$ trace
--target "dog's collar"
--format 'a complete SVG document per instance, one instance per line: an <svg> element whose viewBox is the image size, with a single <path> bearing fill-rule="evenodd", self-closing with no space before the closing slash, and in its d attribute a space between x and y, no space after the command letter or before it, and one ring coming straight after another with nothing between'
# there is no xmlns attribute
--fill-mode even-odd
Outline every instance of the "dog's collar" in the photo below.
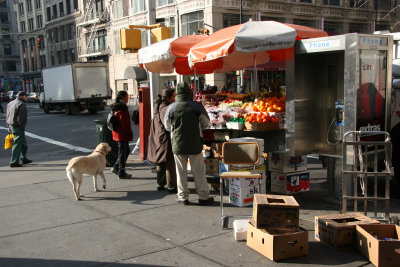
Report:
<svg viewBox="0 0 400 267"><path fill-rule="evenodd" d="M94 152L97 152L103 155L104 157L105 155L103 152L99 151L95 150L97 151Z"/></svg>

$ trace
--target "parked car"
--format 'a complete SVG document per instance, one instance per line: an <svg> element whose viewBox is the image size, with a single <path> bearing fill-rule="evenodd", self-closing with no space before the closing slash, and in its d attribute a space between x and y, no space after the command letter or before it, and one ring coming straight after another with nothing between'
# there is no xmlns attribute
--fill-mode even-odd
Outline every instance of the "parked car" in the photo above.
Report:
<svg viewBox="0 0 400 267"><path fill-rule="evenodd" d="M16 99L18 92L16 91L9 91L8 98L9 96L9 101L11 101L15 99Z"/></svg>
<svg viewBox="0 0 400 267"><path fill-rule="evenodd" d="M33 93L29 93L28 96L27 101L33 103L37 103L41 102L39 100L39 93L35 92L31 92Z"/></svg>
<svg viewBox="0 0 400 267"><path fill-rule="evenodd" d="M9 98L7 94L7 92L0 92L0 102L8 102Z"/></svg>

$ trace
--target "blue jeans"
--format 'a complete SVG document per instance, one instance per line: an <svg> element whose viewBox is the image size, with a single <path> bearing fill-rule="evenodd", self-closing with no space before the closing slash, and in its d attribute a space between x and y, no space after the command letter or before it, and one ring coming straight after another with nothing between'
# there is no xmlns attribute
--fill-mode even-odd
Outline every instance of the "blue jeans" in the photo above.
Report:
<svg viewBox="0 0 400 267"><path fill-rule="evenodd" d="M23 161L27 159L26 156L27 149L28 149L25 136L25 131L17 127L13 127L11 126L9 127L14 137L14 143L12 149L11 161L10 164L18 164L20 159Z"/></svg>

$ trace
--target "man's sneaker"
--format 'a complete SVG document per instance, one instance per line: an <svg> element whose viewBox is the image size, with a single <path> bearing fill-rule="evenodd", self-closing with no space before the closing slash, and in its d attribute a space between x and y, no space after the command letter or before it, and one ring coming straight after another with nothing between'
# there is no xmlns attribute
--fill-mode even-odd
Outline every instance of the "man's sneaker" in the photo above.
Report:
<svg viewBox="0 0 400 267"><path fill-rule="evenodd" d="M214 204L214 198L210 197L210 198L204 200L200 199L199 200L199 205L201 206L205 206Z"/></svg>
<svg viewBox="0 0 400 267"><path fill-rule="evenodd" d="M125 174L120 175L118 176L120 180L121 179L131 179L132 177L132 175L130 174L125 173Z"/></svg>
<svg viewBox="0 0 400 267"><path fill-rule="evenodd" d="M27 164L32 163L32 160L26 159L22 161L23 164Z"/></svg>
<svg viewBox="0 0 400 267"><path fill-rule="evenodd" d="M176 193L174 194L176 194L177 192L177 188L168 188L168 192L172 194Z"/></svg>
<svg viewBox="0 0 400 267"><path fill-rule="evenodd" d="M11 168L18 167L22 167L24 166L18 163L12 163L9 165Z"/></svg>
<svg viewBox="0 0 400 267"><path fill-rule="evenodd" d="M189 200L185 199L187 200L182 200L176 199L177 203L182 205L186 205L184 206L189 205L190 205L190 204Z"/></svg>
<svg viewBox="0 0 400 267"><path fill-rule="evenodd" d="M157 191L161 191L165 189L164 185L157 185Z"/></svg>
<svg viewBox="0 0 400 267"><path fill-rule="evenodd" d="M111 170L114 174L118 175L119 171L118 169L114 168L111 169Z"/></svg>

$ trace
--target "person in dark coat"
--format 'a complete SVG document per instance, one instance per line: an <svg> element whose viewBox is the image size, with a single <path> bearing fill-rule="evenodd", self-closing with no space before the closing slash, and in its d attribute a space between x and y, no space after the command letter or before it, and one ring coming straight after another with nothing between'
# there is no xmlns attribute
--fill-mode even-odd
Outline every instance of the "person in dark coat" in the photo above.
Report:
<svg viewBox="0 0 400 267"><path fill-rule="evenodd" d="M162 91L162 94L158 94L154 110L154 116L151 123L149 141L149 152L148 150L147 160L152 163L157 164L157 191L163 190L166 184L170 193L176 193L176 174L175 163L171 144L170 133L165 128L162 122L162 119L169 104L175 102L175 90L173 89L167 88Z"/></svg>
<svg viewBox="0 0 400 267"><path fill-rule="evenodd" d="M115 130L112 131L113 140L118 143L118 154L117 159L113 168L112 172L118 175L119 179L128 179L132 178L132 175L126 173L125 168L127 159L130 152L129 141L133 141L133 134L131 126L131 121L129 112L127 104L129 99L128 93L125 91L119 91L116 98L116 102L111 105L111 109L113 113L117 116L118 120L118 124Z"/></svg>

